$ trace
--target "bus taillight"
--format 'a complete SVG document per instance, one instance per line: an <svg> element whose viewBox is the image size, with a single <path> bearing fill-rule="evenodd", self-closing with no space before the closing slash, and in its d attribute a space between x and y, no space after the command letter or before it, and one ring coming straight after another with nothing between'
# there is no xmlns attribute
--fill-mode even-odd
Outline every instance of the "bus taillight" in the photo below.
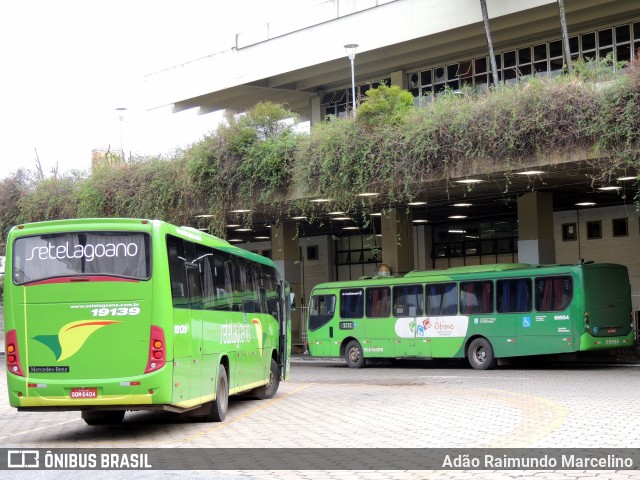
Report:
<svg viewBox="0 0 640 480"><path fill-rule="evenodd" d="M6 349L7 357L6 355L7 368L10 372L16 375L24 376L21 366L19 353L18 348L16 330L11 330L6 333Z"/></svg>
<svg viewBox="0 0 640 480"><path fill-rule="evenodd" d="M164 332L159 326L151 326L150 337L148 361L146 366L145 373L149 373L158 370L164 366L166 362L166 352Z"/></svg>
<svg viewBox="0 0 640 480"><path fill-rule="evenodd" d="M589 312L585 312L585 330L590 330L590 316Z"/></svg>

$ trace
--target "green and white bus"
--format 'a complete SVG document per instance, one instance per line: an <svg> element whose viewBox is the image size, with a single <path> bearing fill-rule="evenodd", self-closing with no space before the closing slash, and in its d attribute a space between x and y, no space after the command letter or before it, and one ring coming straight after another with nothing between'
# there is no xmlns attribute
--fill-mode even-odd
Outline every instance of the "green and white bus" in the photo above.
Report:
<svg viewBox="0 0 640 480"><path fill-rule="evenodd" d="M587 263L573 265L549 265L505 264L459 267L438 271L415 271L400 277L377 276L355 280L319 284L312 290L307 321L307 337L311 356L343 357L351 368L362 368L368 358L466 358L474 369L489 369L495 367L498 358L560 353L633 346L631 293L628 272L624 265Z"/></svg>
<svg viewBox="0 0 640 480"><path fill-rule="evenodd" d="M10 405L21 411L77 410L89 425L121 423L126 410L167 410L210 421L225 420L229 395L247 393L258 398L271 398L289 374L291 293L272 261L193 228L175 226L159 220L129 219L81 219L40 222L15 226L8 234L4 300L7 379Z"/></svg>

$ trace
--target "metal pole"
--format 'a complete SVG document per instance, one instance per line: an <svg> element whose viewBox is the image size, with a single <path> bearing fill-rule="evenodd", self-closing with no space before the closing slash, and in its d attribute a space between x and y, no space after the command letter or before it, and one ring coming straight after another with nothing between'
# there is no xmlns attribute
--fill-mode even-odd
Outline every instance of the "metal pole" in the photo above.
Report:
<svg viewBox="0 0 640 480"><path fill-rule="evenodd" d="M351 63L351 67L352 87L352 103L353 113L355 116L356 110L356 105L355 84L354 62L354 60L355 56L352 56L354 57L350 59Z"/></svg>

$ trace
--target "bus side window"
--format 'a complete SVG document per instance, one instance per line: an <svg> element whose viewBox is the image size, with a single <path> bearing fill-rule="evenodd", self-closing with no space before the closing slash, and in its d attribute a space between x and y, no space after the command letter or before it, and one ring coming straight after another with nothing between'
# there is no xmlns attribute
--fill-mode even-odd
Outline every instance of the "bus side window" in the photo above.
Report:
<svg viewBox="0 0 640 480"><path fill-rule="evenodd" d="M460 311L464 314L486 314L493 313L493 281L474 281L472 282L460 282Z"/></svg>
<svg viewBox="0 0 640 480"><path fill-rule="evenodd" d="M167 235L167 248L171 288L172 301L174 307L183 308L189 308L189 303L185 258L184 245L181 239Z"/></svg>
<svg viewBox="0 0 640 480"><path fill-rule="evenodd" d="M446 284L432 284L426 286L426 293L427 297L426 308L427 306L426 314L429 316L447 316L456 315L458 310L457 300L458 298L456 283L448 283Z"/></svg>
<svg viewBox="0 0 640 480"><path fill-rule="evenodd" d="M364 300L363 289L357 288L359 289L342 289L340 292L340 318L362 318L364 311Z"/></svg>
<svg viewBox="0 0 640 480"><path fill-rule="evenodd" d="M406 316L417 316L422 315L423 309L423 298L424 298L422 285L405 285L393 287L393 301L394 305L393 310L393 315L397 317Z"/></svg>
<svg viewBox="0 0 640 480"><path fill-rule="evenodd" d="M572 280L570 276L559 276L557 277L539 277L535 279L535 302L537 311L561 311L567 308L571 302L573 294Z"/></svg>

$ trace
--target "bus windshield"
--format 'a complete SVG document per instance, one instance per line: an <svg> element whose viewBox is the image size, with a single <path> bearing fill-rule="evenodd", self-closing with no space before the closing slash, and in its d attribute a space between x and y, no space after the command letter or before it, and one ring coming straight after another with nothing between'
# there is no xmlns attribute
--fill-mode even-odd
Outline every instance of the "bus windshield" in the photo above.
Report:
<svg viewBox="0 0 640 480"><path fill-rule="evenodd" d="M13 247L13 282L18 285L59 277L82 275L108 275L143 280L150 278L150 239L148 234L127 232L74 232L18 238Z"/></svg>

